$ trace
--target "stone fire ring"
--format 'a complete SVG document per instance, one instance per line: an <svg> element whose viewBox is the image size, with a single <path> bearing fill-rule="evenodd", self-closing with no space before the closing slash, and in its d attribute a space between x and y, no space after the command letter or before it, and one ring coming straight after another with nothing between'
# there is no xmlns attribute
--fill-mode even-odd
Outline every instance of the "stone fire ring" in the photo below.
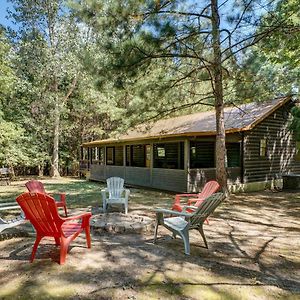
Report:
<svg viewBox="0 0 300 300"><path fill-rule="evenodd" d="M91 229L94 234L108 233L129 234L136 233L140 234L153 232L154 226L154 220L146 216L135 215L131 214L126 214L114 212L112 213L103 213L95 215L92 218L90 224Z"/></svg>

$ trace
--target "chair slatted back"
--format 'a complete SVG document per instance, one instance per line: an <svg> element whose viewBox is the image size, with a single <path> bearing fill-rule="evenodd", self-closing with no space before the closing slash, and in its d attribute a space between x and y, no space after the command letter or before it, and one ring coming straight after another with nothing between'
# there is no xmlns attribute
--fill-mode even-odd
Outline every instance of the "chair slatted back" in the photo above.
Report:
<svg viewBox="0 0 300 300"><path fill-rule="evenodd" d="M29 192L37 193L41 193L46 194L46 193L43 183L39 181L35 180L30 180L32 181L28 181L25 185L27 188Z"/></svg>
<svg viewBox="0 0 300 300"><path fill-rule="evenodd" d="M197 197L206 198L219 190L220 186L218 182L214 180L210 180L212 181L208 181L204 186L202 190Z"/></svg>
<svg viewBox="0 0 300 300"><path fill-rule="evenodd" d="M63 220L58 214L56 204L54 199L48 195L40 193L24 193L15 199L21 207L24 212L26 217L32 224L37 232L38 235L58 237L62 236L61 235L60 230Z"/></svg>
<svg viewBox="0 0 300 300"><path fill-rule="evenodd" d="M194 213L192 217L190 219L190 228L198 227L199 225L205 221L210 214L212 214L219 204L225 199L225 195L222 193L216 193L206 198L200 205Z"/></svg>
<svg viewBox="0 0 300 300"><path fill-rule="evenodd" d="M111 177L107 179L107 186L109 194L109 198L121 198L122 194L124 190L124 179L123 179L119 177Z"/></svg>

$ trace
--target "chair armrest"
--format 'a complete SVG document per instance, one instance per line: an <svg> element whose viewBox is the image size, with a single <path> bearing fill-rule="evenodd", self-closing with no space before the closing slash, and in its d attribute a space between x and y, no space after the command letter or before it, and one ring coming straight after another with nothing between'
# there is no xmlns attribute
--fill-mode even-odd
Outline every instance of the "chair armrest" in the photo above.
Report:
<svg viewBox="0 0 300 300"><path fill-rule="evenodd" d="M179 216L189 217L193 216L190 213L182 212L175 211L166 209L158 208L156 208L155 211L157 213L167 214Z"/></svg>
<svg viewBox="0 0 300 300"><path fill-rule="evenodd" d="M176 197L192 197L197 196L197 193L192 193L194 194L176 194Z"/></svg>
<svg viewBox="0 0 300 300"><path fill-rule="evenodd" d="M199 200L201 203L206 200L203 198L191 198L193 199L188 199L188 203L186 204L191 205L193 205L193 203L197 203Z"/></svg>
<svg viewBox="0 0 300 300"><path fill-rule="evenodd" d="M61 218L65 221L63 222L67 222L69 221L82 219L82 226L83 228L87 226L89 223L89 219L90 219L92 215L90 212L86 212L88 213L85 213L78 215L70 217L65 218Z"/></svg>
<svg viewBox="0 0 300 300"><path fill-rule="evenodd" d="M64 221L68 221L72 220L86 218L86 217L90 217L93 215L89 212L86 212L88 213L84 213L79 215L69 217L63 218Z"/></svg>
<svg viewBox="0 0 300 300"><path fill-rule="evenodd" d="M191 197L197 197L197 194L193 193L195 194L176 194L175 197L175 203L173 204L180 204L180 198Z"/></svg>
<svg viewBox="0 0 300 300"><path fill-rule="evenodd" d="M54 198L54 195L59 195L60 197L60 202L64 202L62 203L66 204L66 193L48 193L46 194Z"/></svg>
<svg viewBox="0 0 300 300"><path fill-rule="evenodd" d="M130 190L128 189L124 189L125 191L125 198L128 200L130 194Z"/></svg>
<svg viewBox="0 0 300 300"><path fill-rule="evenodd" d="M107 197L108 189L106 188L101 190L101 194L104 201Z"/></svg>
<svg viewBox="0 0 300 300"><path fill-rule="evenodd" d="M183 207L182 210L184 212L186 212L187 209L192 209L194 211L198 209L198 207L196 206L191 205L187 205Z"/></svg>

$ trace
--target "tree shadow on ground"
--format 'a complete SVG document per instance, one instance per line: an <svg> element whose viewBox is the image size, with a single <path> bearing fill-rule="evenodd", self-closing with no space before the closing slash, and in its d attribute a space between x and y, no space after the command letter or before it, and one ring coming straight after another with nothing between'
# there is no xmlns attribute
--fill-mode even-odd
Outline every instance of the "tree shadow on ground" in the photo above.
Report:
<svg viewBox="0 0 300 300"><path fill-rule="evenodd" d="M17 238L0 242L0 251L1 285L0 297L7 299L30 299L135 299L159 298L172 299L259 299L262 295L270 299L291 299L300 295L300 278L299 203L299 194L262 192L257 193L233 195L219 207L204 229L210 249L204 249L202 239L197 231L191 232L191 256L184 256L183 243L180 239L172 239L169 232L163 228L159 229L159 241L154 246L152 235L136 235L104 234L92 236L92 250L86 249L84 236L72 242L65 266L58 265L59 250L52 240L46 240L39 249L35 260L31 265L28 261L35 238ZM153 206L169 207L173 200L173 194L133 189L130 205L130 213L143 213L154 218ZM88 184L86 192L94 195L99 193L99 185ZM68 189L74 197L82 193L81 188L77 191L76 183ZM71 207L85 207L87 202L81 197L79 203L73 203ZM48 187L50 192L59 190L54 185ZM62 185L58 188L62 190L67 186Z"/></svg>

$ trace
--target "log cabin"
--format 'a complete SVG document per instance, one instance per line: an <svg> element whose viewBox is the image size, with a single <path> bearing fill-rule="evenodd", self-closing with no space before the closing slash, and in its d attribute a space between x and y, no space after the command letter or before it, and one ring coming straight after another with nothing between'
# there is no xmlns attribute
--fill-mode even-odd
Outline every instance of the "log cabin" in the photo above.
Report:
<svg viewBox="0 0 300 300"><path fill-rule="evenodd" d="M142 124L115 138L87 142L81 145L80 173L88 173L89 180L103 181L112 176L118 176L124 178L127 185L139 186L177 192L198 192L208 180L216 178L215 157L216 123L214 110L164 119L151 123ZM300 171L300 144L295 140L293 132L288 128L291 118L290 109L297 104L291 97L283 97L266 102L255 102L232 107L225 107L224 114L226 140L228 183L232 191L244 191L259 190L280 185L282 181L282 175Z"/></svg>

